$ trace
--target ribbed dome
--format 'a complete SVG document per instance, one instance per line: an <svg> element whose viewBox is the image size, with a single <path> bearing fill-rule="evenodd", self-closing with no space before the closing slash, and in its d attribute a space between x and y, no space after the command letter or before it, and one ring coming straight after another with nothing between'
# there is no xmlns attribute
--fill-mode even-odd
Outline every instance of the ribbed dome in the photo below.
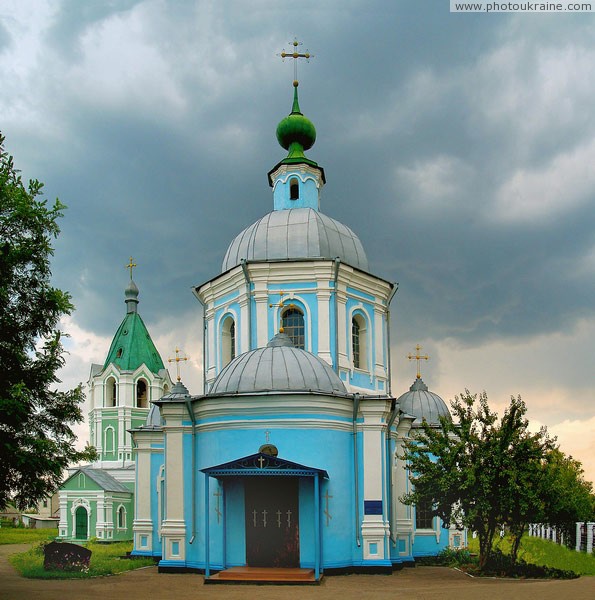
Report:
<svg viewBox="0 0 595 600"><path fill-rule="evenodd" d="M443 416L452 418L446 404L442 398L436 394L428 390L428 388L421 378L417 378L414 382L409 391L400 396L397 400L400 410L404 413L416 417L413 425L420 425L424 418L431 425L439 425L439 417Z"/></svg>
<svg viewBox="0 0 595 600"><path fill-rule="evenodd" d="M344 263L368 272L368 261L362 245L356 234L343 224L311 208L297 208L286 210L279 210L269 213L242 231L232 242L228 248L222 266L223 273L239 264L243 260L284 260L312 258L334 259L339 257Z"/></svg>
<svg viewBox="0 0 595 600"><path fill-rule="evenodd" d="M208 396L270 392L313 392L343 395L347 394L344 384L328 364L313 354L295 347L287 335L279 333L269 343L266 347L247 352L235 358L223 369L211 387Z"/></svg>
<svg viewBox="0 0 595 600"><path fill-rule="evenodd" d="M143 427L146 428L159 428L163 426L164 422L161 416L159 408L156 404L152 404L148 415L145 423Z"/></svg>

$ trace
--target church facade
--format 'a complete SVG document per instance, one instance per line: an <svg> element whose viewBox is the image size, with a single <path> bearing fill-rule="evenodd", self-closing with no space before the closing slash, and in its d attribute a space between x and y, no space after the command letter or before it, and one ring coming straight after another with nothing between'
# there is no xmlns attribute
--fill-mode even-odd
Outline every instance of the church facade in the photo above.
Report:
<svg viewBox="0 0 595 600"><path fill-rule="evenodd" d="M397 399L390 390L390 304L397 286L370 272L364 248L355 232L320 211L321 192L326 180L323 168L305 155L316 139L315 126L301 113L295 81L292 111L277 127L277 140L289 154L267 173L273 197L273 210L238 234L229 245L219 274L193 290L204 311L204 395L192 396L179 380L169 392L156 400L144 425L131 429L136 451L136 485L133 554L159 557L161 570L192 569L210 574L235 566L312 568L318 580L323 572L359 570L387 571L426 555L434 555L447 546L464 545L463 533L444 529L429 507L404 506L398 498L408 491L407 466L399 459L403 442L423 418L436 424L440 415L449 416L445 403L417 378L409 391Z"/></svg>

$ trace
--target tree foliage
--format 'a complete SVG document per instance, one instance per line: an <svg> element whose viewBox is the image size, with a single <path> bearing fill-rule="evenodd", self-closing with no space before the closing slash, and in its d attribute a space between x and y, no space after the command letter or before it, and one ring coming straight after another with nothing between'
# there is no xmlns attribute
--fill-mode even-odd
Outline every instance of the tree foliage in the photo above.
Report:
<svg viewBox="0 0 595 600"><path fill-rule="evenodd" d="M544 479L543 464L546 454L555 447L544 429L536 433L529 432L525 406L520 397L512 399L501 420L490 410L486 393L472 394L467 390L451 403L454 420L442 419L439 427L433 427L424 422L416 435L406 444L405 457L410 463L410 477L415 489L402 498L407 504L416 504L425 499L432 499L434 514L441 518L445 528L451 525L477 532L480 546L480 567L484 566L490 553L494 536L498 530L506 526L518 541L528 523L534 521L541 513L543 506L540 481Z"/></svg>
<svg viewBox="0 0 595 600"><path fill-rule="evenodd" d="M64 365L64 354L59 327L60 317L72 313L73 307L68 294L51 286L50 258L53 254L52 242L59 234L58 221L65 207L57 199L51 207L41 198L43 185L34 179L25 187L11 157L4 151L4 137L0 134L0 457L0 509L11 499L19 509L24 509L55 491L61 480L63 471L71 462L93 458L93 450L77 451L71 425L82 421L81 405L84 397L80 386L67 392L56 391L55 384L60 383L56 373Z"/></svg>
<svg viewBox="0 0 595 600"><path fill-rule="evenodd" d="M569 540L575 533L575 523L581 521L595 521L595 498L593 491L592 483L584 479L582 465L571 456L567 456L557 448L548 453L544 466L545 475L543 479L543 488L542 492L543 504L543 514L539 522L555 527L559 533L563 533Z"/></svg>

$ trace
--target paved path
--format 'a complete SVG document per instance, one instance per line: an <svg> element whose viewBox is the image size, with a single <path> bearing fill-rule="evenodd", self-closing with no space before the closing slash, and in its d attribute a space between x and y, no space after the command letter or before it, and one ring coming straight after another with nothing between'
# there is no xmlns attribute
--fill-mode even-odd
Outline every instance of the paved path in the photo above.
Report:
<svg viewBox="0 0 595 600"><path fill-rule="evenodd" d="M336 599L345 600L587 600L595 600L595 576L566 581L512 581L473 579L454 570L437 567L420 567L398 571L388 576L355 575L327 577L320 586L306 587L295 586L217 585L203 585L203 576L190 574L158 574L156 567L141 569L116 576L81 580L57 581L29 580L18 576L7 560L8 554L25 550L29 545L0 546L0 600L30 600L45 599L68 600L137 600L185 599L200 600L318 600Z"/></svg>

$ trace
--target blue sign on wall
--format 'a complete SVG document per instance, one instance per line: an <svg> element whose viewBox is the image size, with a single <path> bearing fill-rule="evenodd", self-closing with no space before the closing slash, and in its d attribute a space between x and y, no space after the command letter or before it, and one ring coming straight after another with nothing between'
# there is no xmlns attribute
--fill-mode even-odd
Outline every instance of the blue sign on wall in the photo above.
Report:
<svg viewBox="0 0 595 600"><path fill-rule="evenodd" d="M383 513L382 500L364 500L364 514L369 515L382 515Z"/></svg>

